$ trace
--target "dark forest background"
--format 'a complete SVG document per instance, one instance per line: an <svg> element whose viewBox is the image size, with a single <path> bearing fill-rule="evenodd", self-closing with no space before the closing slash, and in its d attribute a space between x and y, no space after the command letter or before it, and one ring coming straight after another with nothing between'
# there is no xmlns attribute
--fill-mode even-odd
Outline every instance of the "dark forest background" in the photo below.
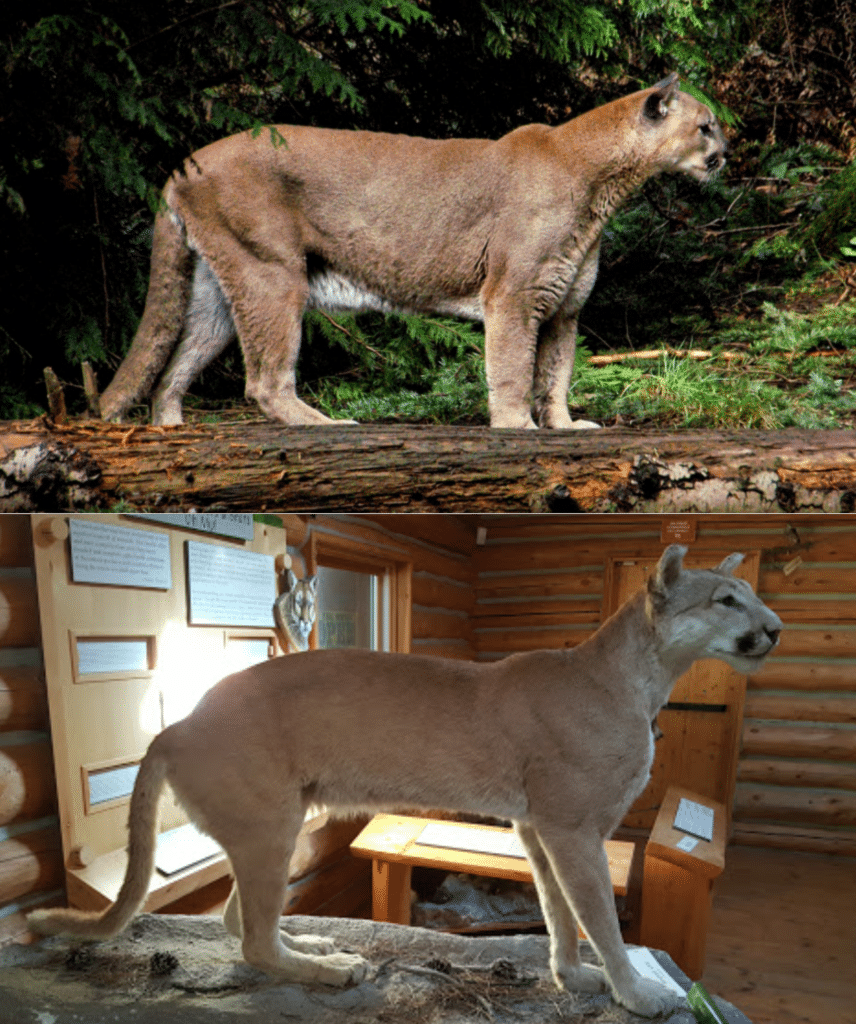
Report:
<svg viewBox="0 0 856 1024"><path fill-rule="evenodd" d="M727 317L764 318L812 286L849 300L848 277L856 267L856 10L851 0L535 0L311 0L302 4L260 0L85 0L70 3L7 0L0 9L0 247L3 259L0 323L0 419L34 415L45 409L43 367L50 365L65 383L71 409L83 410L80 363L90 361L105 387L133 338L147 290L151 220L163 182L190 151L232 132L276 122L390 131L431 136L498 136L527 121L554 124L678 70L684 87L712 106L726 127L732 151L725 174L709 189L673 176L650 182L608 229L599 283L581 319L587 351L708 344ZM478 422L479 328L446 320L396 317L335 317L311 315L300 370L306 391L324 406L367 389L452 396L451 419L471 389ZM194 389L209 405L239 401L244 388L239 350L234 345ZM849 301L838 308L853 320Z"/></svg>

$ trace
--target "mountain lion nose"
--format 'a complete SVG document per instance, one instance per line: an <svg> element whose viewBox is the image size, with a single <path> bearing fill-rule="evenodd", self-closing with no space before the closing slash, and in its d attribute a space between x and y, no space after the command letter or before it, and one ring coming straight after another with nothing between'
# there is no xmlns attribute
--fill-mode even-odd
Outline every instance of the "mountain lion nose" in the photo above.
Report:
<svg viewBox="0 0 856 1024"><path fill-rule="evenodd" d="M707 169L712 171L718 168L720 164L720 156L717 154L713 154L707 158L705 162ZM724 158L723 161L724 164Z"/></svg>
<svg viewBox="0 0 856 1024"><path fill-rule="evenodd" d="M765 632L771 641L774 645L778 640L780 633L780 629L773 629L773 630L765 628Z"/></svg>

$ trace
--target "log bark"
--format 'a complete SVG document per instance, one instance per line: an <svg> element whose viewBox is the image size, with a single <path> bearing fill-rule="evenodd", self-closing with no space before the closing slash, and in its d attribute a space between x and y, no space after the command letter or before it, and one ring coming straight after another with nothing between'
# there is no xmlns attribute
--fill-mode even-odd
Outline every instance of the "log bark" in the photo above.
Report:
<svg viewBox="0 0 856 1024"><path fill-rule="evenodd" d="M615 427L591 432L492 430L482 427L383 426L337 427L287 427L266 420L172 427L132 426L80 421L65 426L37 421L0 424L0 511L58 511L90 506L107 507L121 499L130 508L260 511L491 512L848 512L856 509L856 439L851 431L641 431Z"/></svg>

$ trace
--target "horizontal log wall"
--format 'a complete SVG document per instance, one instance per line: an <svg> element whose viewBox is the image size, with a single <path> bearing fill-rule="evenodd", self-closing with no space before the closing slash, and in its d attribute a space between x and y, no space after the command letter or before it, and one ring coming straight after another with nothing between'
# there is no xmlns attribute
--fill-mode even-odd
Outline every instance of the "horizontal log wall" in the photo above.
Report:
<svg viewBox="0 0 856 1024"><path fill-rule="evenodd" d="M25 932L24 912L37 904L62 901L64 877L45 686L40 653L39 618L33 562L29 516L0 515L0 944Z"/></svg>
<svg viewBox="0 0 856 1024"><path fill-rule="evenodd" d="M758 675L749 679L733 815L735 841L856 854L856 523L847 516L708 516L694 517L698 524L694 548L726 554L740 549L762 551L758 592L786 623L778 652ZM601 620L604 561L612 549L632 557L655 557L661 550L661 516L483 517L488 536L475 555L476 597L472 620L476 658L489 661L519 650L572 647L590 635Z"/></svg>

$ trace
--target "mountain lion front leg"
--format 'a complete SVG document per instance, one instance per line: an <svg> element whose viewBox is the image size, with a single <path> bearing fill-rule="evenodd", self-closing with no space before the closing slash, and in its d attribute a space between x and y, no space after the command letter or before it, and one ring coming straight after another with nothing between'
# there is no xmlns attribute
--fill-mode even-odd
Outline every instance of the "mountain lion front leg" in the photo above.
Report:
<svg viewBox="0 0 856 1024"><path fill-rule="evenodd" d="M516 822L515 829L526 852L550 937L551 953L550 968L558 987L571 991L600 993L607 990L606 980L602 971L596 967L580 964L578 924L569 904L556 880L545 851L534 829Z"/></svg>
<svg viewBox="0 0 856 1024"><path fill-rule="evenodd" d="M486 286L482 294L485 334L485 366L491 428L517 428L536 429L537 425L531 415L532 389L537 333L537 323L515 295Z"/></svg>
<svg viewBox="0 0 856 1024"><path fill-rule="evenodd" d="M534 395L535 418L539 426L557 429L598 429L601 424L586 420L572 420L568 407L568 396L574 368L578 315L590 293L597 275L599 243L595 243L588 252L559 310L543 324L539 333L535 372Z"/></svg>
<svg viewBox="0 0 856 1024"><path fill-rule="evenodd" d="M576 827L552 821L536 820L535 826L557 880L591 943L603 963L607 979L615 1001L643 1017L652 1017L673 1009L679 1001L675 994L663 986L638 975L630 963L621 935L615 905L607 858L602 839L594 829Z"/></svg>

